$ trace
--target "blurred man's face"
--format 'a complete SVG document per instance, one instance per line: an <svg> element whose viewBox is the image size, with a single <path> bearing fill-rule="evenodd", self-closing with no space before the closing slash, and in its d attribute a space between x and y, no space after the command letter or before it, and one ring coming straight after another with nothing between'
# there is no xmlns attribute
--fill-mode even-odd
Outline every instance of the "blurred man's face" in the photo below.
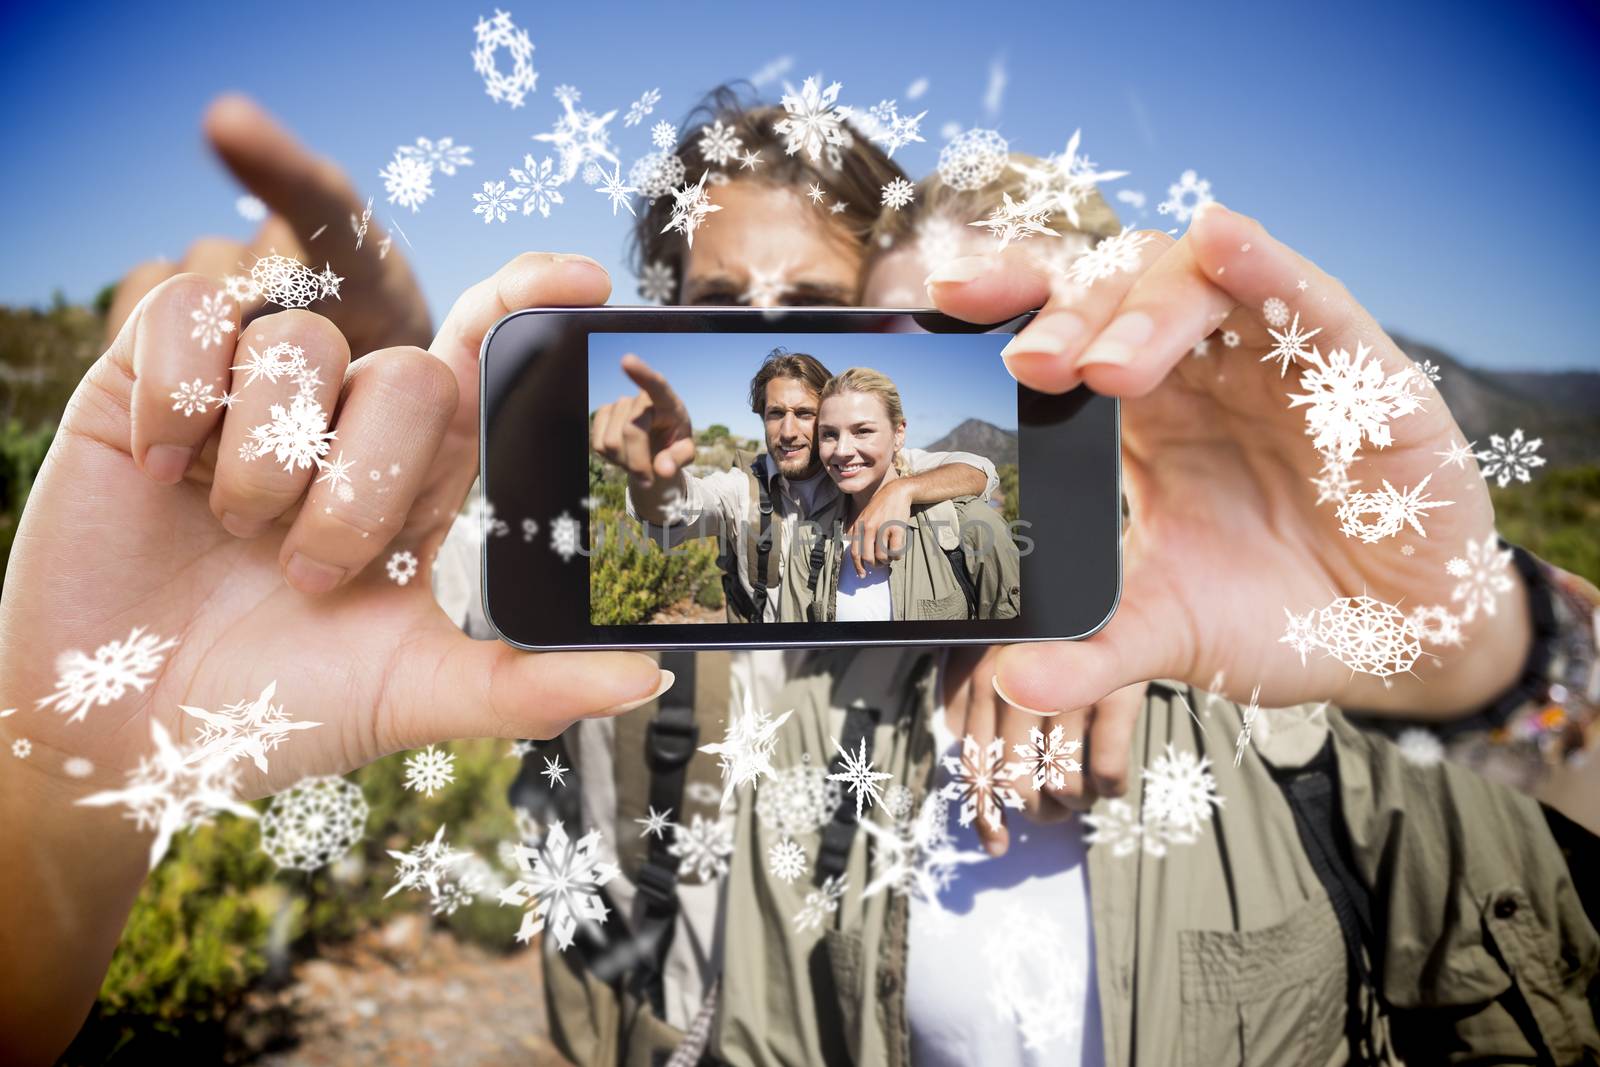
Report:
<svg viewBox="0 0 1600 1067"><path fill-rule="evenodd" d="M815 448L815 428L818 409L818 395L804 382L796 378L777 377L768 382L766 389L767 400L763 415L766 445L769 455L773 457L781 474L791 480L802 480L817 474L821 467Z"/></svg>
<svg viewBox="0 0 1600 1067"><path fill-rule="evenodd" d="M862 257L859 248L830 219L826 208L811 203L798 191L750 179L737 179L709 189L709 200L723 209L707 217L686 257L682 300L684 304L746 305L760 307L823 305L854 305Z"/></svg>
<svg viewBox="0 0 1600 1067"><path fill-rule="evenodd" d="M912 238L897 243L896 247L876 260L864 281L861 298L861 306L893 308L931 307L924 281L935 265L928 263L920 244ZM960 232L953 245L951 258L993 252L995 245L995 238L976 228Z"/></svg>

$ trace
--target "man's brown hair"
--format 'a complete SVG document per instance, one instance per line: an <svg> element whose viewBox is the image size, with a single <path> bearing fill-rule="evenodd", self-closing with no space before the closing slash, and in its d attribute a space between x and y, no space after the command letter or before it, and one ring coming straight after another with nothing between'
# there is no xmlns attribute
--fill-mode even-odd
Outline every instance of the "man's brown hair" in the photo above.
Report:
<svg viewBox="0 0 1600 1067"><path fill-rule="evenodd" d="M752 411L759 416L764 416L768 383L778 377L790 378L800 381L819 395L831 377L830 373L820 360L809 354L792 352L781 346L770 351L750 384L749 398Z"/></svg>
<svg viewBox="0 0 1600 1067"><path fill-rule="evenodd" d="M673 154L684 164L685 181L693 186L707 170L722 173L732 181L753 180L803 193L814 183L827 193L827 203L813 205L821 218L863 250L878 218L882 186L907 175L897 164L849 123L843 124L850 144L829 147L815 164L805 151L788 154L786 137L773 126L788 115L784 108L744 100L731 82L712 89L680 124L681 135ZM675 283L672 303L681 303L688 245L679 232L662 233L672 215L673 197L663 195L637 214L630 240L630 266L638 276L649 263L670 266ZM743 171L735 158L720 166L706 160L698 145L705 131L718 120L740 140L743 150L760 154L760 163ZM844 207L836 213L830 209L840 203ZM713 215L706 225L717 224Z"/></svg>

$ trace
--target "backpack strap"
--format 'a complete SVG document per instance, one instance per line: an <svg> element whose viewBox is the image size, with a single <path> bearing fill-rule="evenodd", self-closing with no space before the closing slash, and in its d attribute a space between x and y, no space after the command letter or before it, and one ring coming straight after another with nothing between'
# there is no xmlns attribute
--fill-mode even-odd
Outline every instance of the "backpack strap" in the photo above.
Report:
<svg viewBox="0 0 1600 1067"><path fill-rule="evenodd" d="M810 621L825 621L817 616L816 594L822 572L828 539L818 535L811 548L808 561L808 593L806 609Z"/></svg>
<svg viewBox="0 0 1600 1067"><path fill-rule="evenodd" d="M859 824L856 817L854 804L847 799L833 811L831 820L822 830L821 841L814 871L814 883L819 886L828 878L842 874L846 868L851 849ZM859 699L847 708L843 729L839 738L839 750L829 762L827 773L838 774L844 766L844 752L857 753L864 741L867 760L872 758L875 732L883 717L882 709L868 706Z"/></svg>
<svg viewBox="0 0 1600 1067"><path fill-rule="evenodd" d="M978 593L968 569L964 549L959 545L954 548L943 549L954 575L964 594L967 605L967 619L975 619L978 615Z"/></svg>
<svg viewBox="0 0 1600 1067"><path fill-rule="evenodd" d="M758 531L752 551L746 554L751 568L750 581L753 592L753 611L749 621L763 623L769 596L769 587L776 584L775 576L769 573L776 563L772 550L773 542L772 525L773 505L767 480L757 474L752 465L750 472L754 492L752 496L757 512L755 527Z"/></svg>
<svg viewBox="0 0 1600 1067"><path fill-rule="evenodd" d="M1346 1034L1352 1065L1374 1065L1386 1062L1384 1050L1374 1047L1375 1018L1380 1002L1379 986L1370 966L1375 938L1369 890L1353 868L1340 798L1338 768L1331 736L1313 758L1301 767L1280 768L1266 764L1293 814L1300 841L1318 879L1328 895L1340 927L1346 950L1347 974Z"/></svg>

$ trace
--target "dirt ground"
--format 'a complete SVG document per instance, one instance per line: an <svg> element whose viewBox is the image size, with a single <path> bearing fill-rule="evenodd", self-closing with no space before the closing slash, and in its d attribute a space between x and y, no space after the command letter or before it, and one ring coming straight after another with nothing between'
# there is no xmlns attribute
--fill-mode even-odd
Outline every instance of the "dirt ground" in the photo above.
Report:
<svg viewBox="0 0 1600 1067"><path fill-rule="evenodd" d="M425 916L406 915L329 957L298 964L287 987L253 994L247 1011L264 1027L295 1035L295 1046L266 1054L251 1062L267 1067L382 1067L447 1063L455 1067L495 1067L502 1064L552 1066L568 1064L547 1040L541 976L536 945L503 957L455 940L448 932L431 928Z"/></svg>

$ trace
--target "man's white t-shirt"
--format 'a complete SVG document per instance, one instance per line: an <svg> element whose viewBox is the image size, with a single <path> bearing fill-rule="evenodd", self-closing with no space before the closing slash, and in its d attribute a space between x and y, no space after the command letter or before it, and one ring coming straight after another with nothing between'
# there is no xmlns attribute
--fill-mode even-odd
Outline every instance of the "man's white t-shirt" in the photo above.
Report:
<svg viewBox="0 0 1600 1067"><path fill-rule="evenodd" d="M887 621L893 618L889 579L890 573L888 565L868 567L866 578L859 578L850 554L844 553L840 561L840 578L837 592L835 612L836 621Z"/></svg>
<svg viewBox="0 0 1600 1067"><path fill-rule="evenodd" d="M1011 845L1004 856L961 866L937 906L913 897L910 904L906 991L913 1064L917 1067L1079 1067L1104 1063L1084 839L1080 818L1044 825L1031 823L1017 811L1006 811ZM959 804L950 804L947 823L954 849L982 851L975 827L959 825ZM960 743L949 731L941 702L932 721L939 752L959 755ZM935 789L950 780L941 760L935 780Z"/></svg>

